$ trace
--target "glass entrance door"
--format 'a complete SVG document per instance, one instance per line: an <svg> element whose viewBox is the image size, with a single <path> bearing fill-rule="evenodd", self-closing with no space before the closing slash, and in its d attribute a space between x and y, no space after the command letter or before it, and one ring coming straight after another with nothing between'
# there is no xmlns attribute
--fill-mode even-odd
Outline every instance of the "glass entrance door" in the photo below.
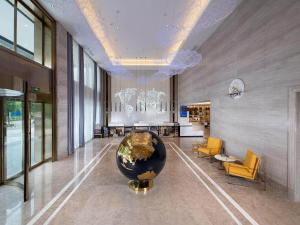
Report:
<svg viewBox="0 0 300 225"><path fill-rule="evenodd" d="M43 135L43 103L33 102L31 102L30 107L31 134L31 158L30 163L31 161L31 167L32 167L39 164L43 161L44 157L43 152L44 154Z"/></svg>
<svg viewBox="0 0 300 225"><path fill-rule="evenodd" d="M27 200L29 195L28 188L28 171L26 166L28 161L25 156L25 152L28 152L28 140L25 139L25 133L28 132L28 123L26 117L28 118L26 101L27 97L27 83L16 77L11 77L9 75L3 83L4 79L0 79L0 142L0 199L1 205L5 206L10 205L11 209L18 206L22 201Z"/></svg>
<svg viewBox="0 0 300 225"><path fill-rule="evenodd" d="M31 168L32 168L42 163L51 159L52 157L52 105L48 103L36 102L30 102L30 119L31 123L30 127L31 137L31 157L30 164Z"/></svg>
<svg viewBox="0 0 300 225"><path fill-rule="evenodd" d="M44 121L45 143L45 160L51 159L52 157L52 104L45 103L44 106Z"/></svg>
<svg viewBox="0 0 300 225"><path fill-rule="evenodd" d="M24 150L24 118L23 114L24 110L24 105L22 100L18 99L11 99L7 98L9 99L4 99L4 117L3 121L4 127L3 125L4 147L4 179L7 180L14 178L22 174L24 166L23 164Z"/></svg>

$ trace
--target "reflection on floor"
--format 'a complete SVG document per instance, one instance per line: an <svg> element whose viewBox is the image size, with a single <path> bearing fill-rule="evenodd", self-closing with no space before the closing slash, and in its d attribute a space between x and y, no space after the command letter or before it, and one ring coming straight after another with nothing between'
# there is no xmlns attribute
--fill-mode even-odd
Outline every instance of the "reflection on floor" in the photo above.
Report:
<svg viewBox="0 0 300 225"><path fill-rule="evenodd" d="M204 159L199 159L191 150L192 142L196 139L190 138L165 138L167 149L167 160L165 168L155 180L155 187L145 195L141 194L137 195L127 188L127 180L118 170L115 163L115 150L120 139L97 139L87 144L85 148L80 149L71 157L65 160L53 163L48 163L37 168L31 172L30 177L32 199L27 203L8 204L14 199L8 198L5 205L2 204L5 196L0 193L1 199L0 224L51 224L183 224L256 224L297 224L300 219L300 204L293 203L287 200L285 191L276 186L270 184L265 192L259 185L241 186L228 184L224 172L217 169L217 164ZM208 178L197 169L197 165L212 178L224 193L220 192ZM0 191L4 190L5 186L1 186ZM229 200L224 194L229 193ZM230 203L230 199L238 205Z"/></svg>
<svg viewBox="0 0 300 225"><path fill-rule="evenodd" d="M0 186L0 224L21 224L22 213L21 208L23 197L23 190L16 186L6 185L2 185L4 186Z"/></svg>

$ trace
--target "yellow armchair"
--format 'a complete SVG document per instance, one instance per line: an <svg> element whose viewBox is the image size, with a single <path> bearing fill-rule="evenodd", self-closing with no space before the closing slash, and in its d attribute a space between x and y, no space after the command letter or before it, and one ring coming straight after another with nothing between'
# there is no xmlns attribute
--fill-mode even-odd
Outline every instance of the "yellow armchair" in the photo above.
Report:
<svg viewBox="0 0 300 225"><path fill-rule="evenodd" d="M206 146L202 146L198 148L198 154L204 154L202 155L207 156L212 157L213 156L221 153L222 144L222 140L217 138L211 137L209 137Z"/></svg>
<svg viewBox="0 0 300 225"><path fill-rule="evenodd" d="M254 151L248 150L246 156L245 160L244 160L242 165L235 163L228 162L224 162L224 167L227 174L234 176L236 176L248 179L253 180L256 178L257 172L260 164L260 160L259 157L253 152Z"/></svg>
<svg viewBox="0 0 300 225"><path fill-rule="evenodd" d="M194 142L192 145L192 151L197 153L199 148L202 148L207 146L207 143L205 142Z"/></svg>

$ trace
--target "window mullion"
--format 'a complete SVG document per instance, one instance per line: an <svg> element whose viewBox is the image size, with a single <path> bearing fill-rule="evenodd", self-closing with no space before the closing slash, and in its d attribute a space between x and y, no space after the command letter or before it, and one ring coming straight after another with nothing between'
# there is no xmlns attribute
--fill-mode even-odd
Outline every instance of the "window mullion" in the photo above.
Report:
<svg viewBox="0 0 300 225"><path fill-rule="evenodd" d="M15 53L17 50L17 2L19 1L15 0L14 3L14 37L13 46Z"/></svg>
<svg viewBox="0 0 300 225"><path fill-rule="evenodd" d="M42 22L42 65L46 66L45 65L45 24L43 20Z"/></svg>

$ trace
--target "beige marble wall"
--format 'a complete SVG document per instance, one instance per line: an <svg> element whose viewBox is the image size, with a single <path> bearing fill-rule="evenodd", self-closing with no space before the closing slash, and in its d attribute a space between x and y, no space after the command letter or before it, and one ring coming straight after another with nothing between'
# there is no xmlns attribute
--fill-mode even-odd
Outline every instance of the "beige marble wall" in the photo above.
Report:
<svg viewBox="0 0 300 225"><path fill-rule="evenodd" d="M296 158L295 161L296 161L294 170L296 175L295 180L292 180L293 184L295 184L294 189L295 189L294 192L291 192L295 195L293 196L296 201L300 202L300 176L299 178L300 170L300 91L299 91L296 96L296 114L297 112L296 119L296 150L296 155L295 153Z"/></svg>
<svg viewBox="0 0 300 225"><path fill-rule="evenodd" d="M56 40L57 47L56 51L57 63L56 86L57 94L56 98L57 104L57 128L56 126L57 134L57 148L58 160L59 160L67 156L67 147L68 141L67 137L68 125L67 123L68 119L68 100L67 93L68 95L67 76L67 31L63 28L61 24L57 23Z"/></svg>
<svg viewBox="0 0 300 225"><path fill-rule="evenodd" d="M288 115L288 88L300 84L300 0L245 0L238 8L203 45L200 50L203 56L203 63L199 66L190 70L179 76L179 105L207 100L211 100L212 104L211 111L211 134L225 140L226 151L231 154L243 157L248 147L262 155L265 171L270 178L284 185L287 183ZM245 81L246 91L242 99L233 100L227 95L230 82L236 78L240 78Z"/></svg>

